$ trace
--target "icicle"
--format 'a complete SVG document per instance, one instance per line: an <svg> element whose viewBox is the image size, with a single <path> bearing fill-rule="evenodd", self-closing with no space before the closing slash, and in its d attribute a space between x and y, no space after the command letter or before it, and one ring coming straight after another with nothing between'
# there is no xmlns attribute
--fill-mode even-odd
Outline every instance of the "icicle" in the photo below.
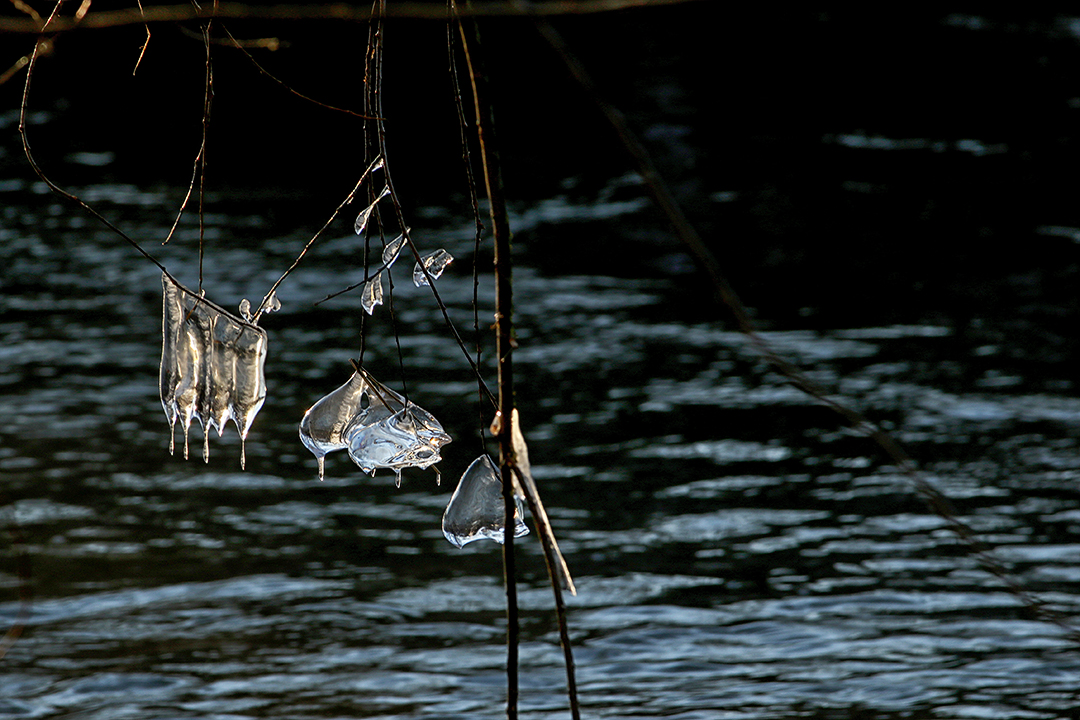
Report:
<svg viewBox="0 0 1080 720"><path fill-rule="evenodd" d="M487 538L502 544L505 539L505 507L502 489L502 482L490 458L485 454L475 459L462 476L443 515L442 524L443 533L449 542L460 548L471 541ZM522 519L524 513L521 498L515 494L514 537L520 537L530 532Z"/></svg>
<svg viewBox="0 0 1080 720"><path fill-rule="evenodd" d="M370 279L364 286L362 293L361 301L363 309L372 316L375 306L383 304L383 295L382 278L383 272L379 272L376 276Z"/></svg>
<svg viewBox="0 0 1080 720"><path fill-rule="evenodd" d="M232 419L243 441L265 399L264 367L267 338L265 332L177 284L163 273L163 341L160 381L161 400L170 428L170 453L175 450L175 423L180 419L184 430L185 459L189 458L189 434L192 420L198 420L204 431L203 458L209 460L209 430L216 427L220 437L228 420ZM245 300L240 305L241 314L250 311L250 304ZM245 464L244 446L242 442L241 466Z"/></svg>
<svg viewBox="0 0 1080 720"><path fill-rule="evenodd" d="M246 322L250 322L252 318L251 311L250 301L246 298L241 300L239 307L239 311L240 315Z"/></svg>
<svg viewBox="0 0 1080 720"><path fill-rule="evenodd" d="M382 262L388 270L397 259L400 254L402 248L406 242L405 233L404 232L384 247L382 255ZM409 228L406 228L405 232L409 232Z"/></svg>
<svg viewBox="0 0 1080 720"><path fill-rule="evenodd" d="M427 269L432 279L438 279L449 264L453 261L453 257L450 253L443 249L439 249L423 258L423 267ZM421 268L420 262L415 264L413 274L413 282L416 287L428 285L428 280Z"/></svg>
<svg viewBox="0 0 1080 720"><path fill-rule="evenodd" d="M389 185L386 185L383 190L373 202L359 213L354 223L354 230L357 235L362 235L365 228L378 202L384 197L390 193Z"/></svg>

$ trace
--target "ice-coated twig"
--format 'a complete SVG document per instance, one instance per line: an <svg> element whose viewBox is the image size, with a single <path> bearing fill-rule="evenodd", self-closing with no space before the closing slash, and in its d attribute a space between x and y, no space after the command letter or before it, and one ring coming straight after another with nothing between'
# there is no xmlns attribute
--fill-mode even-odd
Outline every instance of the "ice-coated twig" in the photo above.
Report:
<svg viewBox="0 0 1080 720"><path fill-rule="evenodd" d="M375 306L383 304L383 289L382 282L383 272L381 272L366 283L362 293L361 303L363 308L369 316L373 314Z"/></svg>
<svg viewBox="0 0 1080 720"><path fill-rule="evenodd" d="M220 437L228 420L233 420L241 439L241 468L246 464L246 438L253 421L265 401L266 389L264 374L267 340L264 330L229 313L200 295L190 291L163 273L162 352L159 381L161 402L170 426L170 454L175 450L175 424L179 420L184 430L185 460L188 456L190 424L197 419L204 431L203 459L208 462L210 429L216 428Z"/></svg>
<svg viewBox="0 0 1080 720"><path fill-rule="evenodd" d="M422 258L421 262L416 263L413 272L413 282L416 287L427 286L434 280L439 278L445 269L454 259L452 255L444 249L441 248Z"/></svg>
<svg viewBox="0 0 1080 720"><path fill-rule="evenodd" d="M313 236L307 243L291 265L273 285L260 304L252 318L252 324L257 324L269 299L275 292L280 284L297 266L310 248L336 218L346 205L351 203L365 181L370 175L384 166L383 158L380 156L373 161L364 172L350 193L334 211L324 225Z"/></svg>
<svg viewBox="0 0 1080 720"><path fill-rule="evenodd" d="M362 235L365 228L376 206L381 199L390 193L390 189L387 185L374 201L359 213L354 223L354 230L357 235Z"/></svg>

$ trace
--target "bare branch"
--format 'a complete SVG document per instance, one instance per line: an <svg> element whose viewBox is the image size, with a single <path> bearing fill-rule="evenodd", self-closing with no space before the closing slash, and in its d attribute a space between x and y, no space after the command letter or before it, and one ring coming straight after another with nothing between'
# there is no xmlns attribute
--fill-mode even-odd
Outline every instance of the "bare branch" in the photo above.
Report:
<svg viewBox="0 0 1080 720"><path fill-rule="evenodd" d="M50 30L97 29L165 22L178 22L209 18L271 20L331 20L366 21L372 18L371 9L343 4L303 5L251 5L240 3L221 3L212 7L198 7L193 4L157 6L88 13L80 22L74 18L58 17L50 24ZM594 14L635 8L678 5L703 0L548 0L523 7L491 0L487 0L459 9L459 15L499 17L545 16ZM419 2L395 2L387 7L383 17L437 20L446 21L446 8L440 4ZM0 33L38 34L41 25L32 18L0 18Z"/></svg>

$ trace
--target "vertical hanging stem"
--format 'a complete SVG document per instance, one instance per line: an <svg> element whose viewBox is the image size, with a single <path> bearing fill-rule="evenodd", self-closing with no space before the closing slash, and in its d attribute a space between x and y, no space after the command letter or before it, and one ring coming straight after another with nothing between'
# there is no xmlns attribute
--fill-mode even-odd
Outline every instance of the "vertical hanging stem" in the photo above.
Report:
<svg viewBox="0 0 1080 720"><path fill-rule="evenodd" d="M464 53L471 82L479 145L486 191L489 200L494 236L494 267L496 287L496 353L498 360L498 402L500 422L494 424L500 451L500 466L506 519L503 546L508 628L507 633L508 656L507 661L507 719L517 719L518 679L518 617L513 522L516 509L512 463L511 417L514 403L512 365L512 261L510 251L510 235L499 159L495 143L492 109L487 101L485 77L478 58L471 52L463 27L459 21ZM473 42L478 46L479 38L474 26Z"/></svg>

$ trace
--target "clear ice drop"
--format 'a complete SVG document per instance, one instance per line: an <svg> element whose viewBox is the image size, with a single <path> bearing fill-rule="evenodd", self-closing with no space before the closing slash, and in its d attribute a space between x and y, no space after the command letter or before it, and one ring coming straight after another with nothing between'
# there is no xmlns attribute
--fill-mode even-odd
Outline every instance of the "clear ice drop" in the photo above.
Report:
<svg viewBox="0 0 1080 720"><path fill-rule="evenodd" d="M432 279L438 279L446 268L453 260L452 254L443 249L439 249L423 258L423 267L426 268ZM416 287L424 286L429 284L426 276L421 268L420 263L415 264L413 274L413 282Z"/></svg>
<svg viewBox="0 0 1080 720"><path fill-rule="evenodd" d="M232 420L242 440L241 466L246 465L243 444L254 418L264 404L266 391L264 372L267 342L266 331L229 313L222 308L176 283L163 273L163 341L159 380L161 402L170 426L170 453L175 449L175 422L180 421L185 433L185 458L188 458L188 436L192 420L198 420L206 436L215 427L220 435L228 421ZM208 460L209 452L208 437L204 437L203 460Z"/></svg>
<svg viewBox="0 0 1080 720"><path fill-rule="evenodd" d="M374 201L359 213L354 223L354 230L357 235L362 234L378 202L384 197L391 193L388 184Z"/></svg>
<svg viewBox="0 0 1080 720"><path fill-rule="evenodd" d="M301 441L316 457L319 463L319 478L323 479L323 458L327 453L347 448L343 436L346 429L355 418L380 412L371 406L371 395L364 373L356 371L345 384L322 398L307 410L299 426L299 433ZM388 417L392 412L387 410L381 413L381 417Z"/></svg>
<svg viewBox="0 0 1080 720"><path fill-rule="evenodd" d="M380 271L377 275L366 282L362 290L361 303L363 308L369 316L373 314L375 306L383 304L383 290L382 281L383 271Z"/></svg>
<svg viewBox="0 0 1080 720"><path fill-rule="evenodd" d="M490 458L485 454L473 461L462 476L443 515L442 522L443 533L449 542L460 548L472 541L487 538L503 544L505 534L505 507L502 489L502 482ZM528 534L528 528L522 520L523 510L521 498L515 495L514 538Z"/></svg>
<svg viewBox="0 0 1080 720"><path fill-rule="evenodd" d="M241 317L246 321L250 322L251 318L251 310L250 301L245 298L241 300L239 307L239 312Z"/></svg>

